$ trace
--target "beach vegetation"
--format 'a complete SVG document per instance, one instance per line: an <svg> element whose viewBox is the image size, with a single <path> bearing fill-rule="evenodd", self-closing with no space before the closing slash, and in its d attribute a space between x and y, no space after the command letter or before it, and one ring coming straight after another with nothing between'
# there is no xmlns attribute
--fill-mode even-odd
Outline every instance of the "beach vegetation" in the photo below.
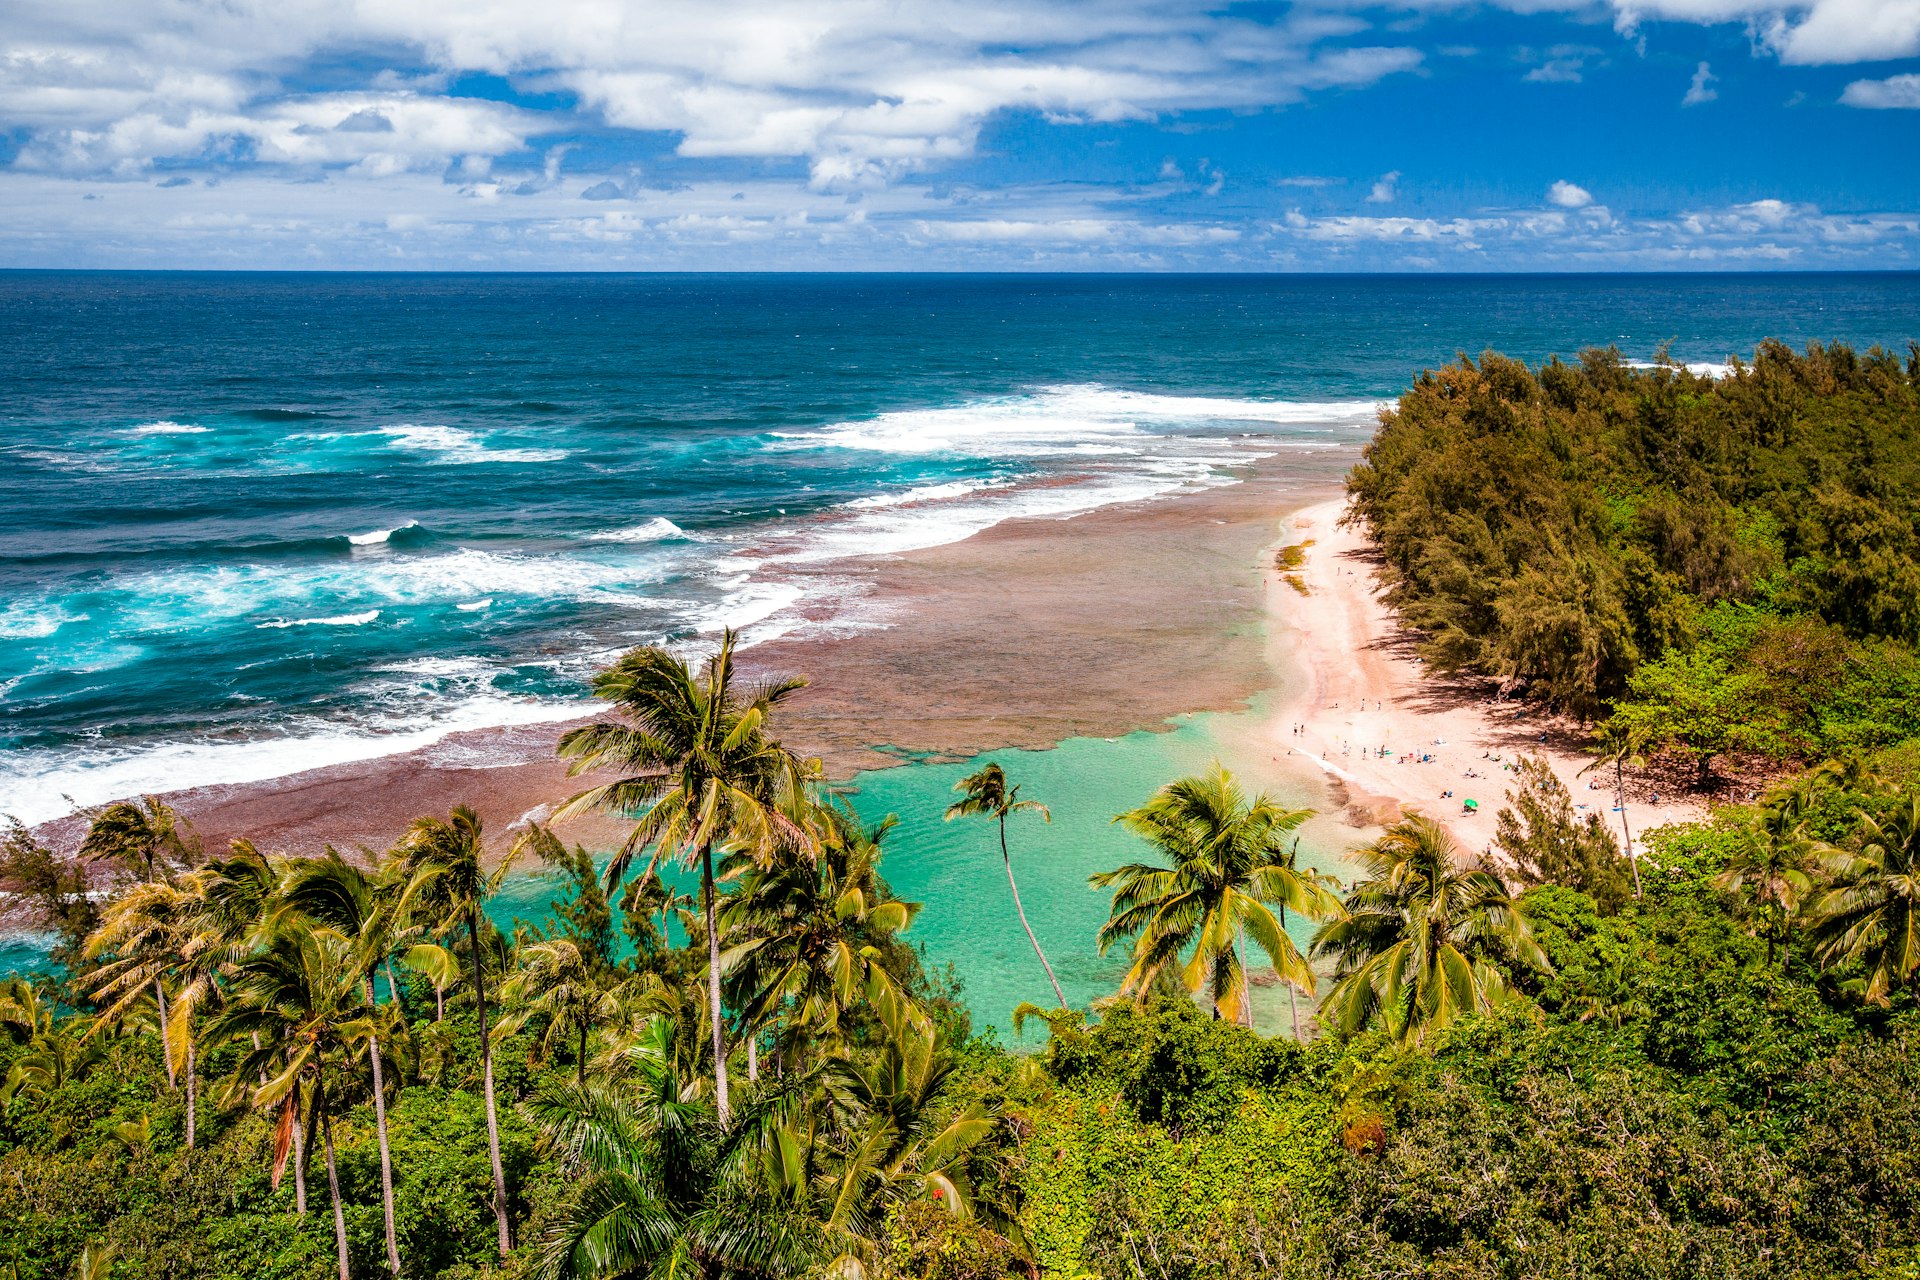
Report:
<svg viewBox="0 0 1920 1280"><path fill-rule="evenodd" d="M1382 554L1390 600L1439 669L1484 675L1551 708L1615 727L1642 755L1669 757L1708 788L1725 783L1722 772L1775 774L1832 757L1875 754L1920 732L1920 378L1889 351L1812 343L1802 352L1771 341L1715 377L1663 361L1632 368L1612 349L1531 368L1493 352L1422 373L1389 413L1348 481L1354 513Z"/></svg>
<svg viewBox="0 0 1920 1280"><path fill-rule="evenodd" d="M956 783L954 789L964 797L947 807L945 820L976 816L989 818L996 823L1003 862L1016 913L1035 953L1047 975L1060 1008L1069 1007L1057 978L1026 917L1011 864L1006 832L1008 817L1019 812L1034 812L1045 822L1051 823L1051 812L1039 801L1019 798L1020 784L1010 783L1002 767L996 763L990 763Z"/></svg>

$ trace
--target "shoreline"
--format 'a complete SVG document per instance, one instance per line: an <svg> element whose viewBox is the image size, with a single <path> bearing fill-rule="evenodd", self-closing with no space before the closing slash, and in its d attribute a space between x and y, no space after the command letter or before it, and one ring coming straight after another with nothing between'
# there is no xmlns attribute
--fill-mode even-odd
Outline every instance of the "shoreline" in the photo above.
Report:
<svg viewBox="0 0 1920 1280"><path fill-rule="evenodd" d="M1574 721L1494 696L1493 682L1477 677L1450 677L1429 671L1382 597L1377 558L1358 529L1338 526L1348 503L1344 496L1299 509L1286 519L1286 533L1272 549L1307 543L1298 569L1281 570L1270 557L1264 577L1277 661L1293 671L1299 683L1276 703L1264 731L1267 749L1278 760L1293 760L1321 772L1351 825L1371 831L1418 811L1441 821L1470 856L1488 848L1512 777L1505 767L1524 754L1540 754L1573 796L1577 817L1596 812L1618 837L1622 821L1610 779L1580 773L1591 764L1585 729ZM1705 818L1707 806L1690 798L1655 802L1629 787L1624 806L1636 849L1649 828ZM1478 800L1478 813L1463 811L1468 797ZM1305 593L1286 580L1297 576Z"/></svg>
<svg viewBox="0 0 1920 1280"><path fill-rule="evenodd" d="M944 546L802 566L792 576L829 578L878 606L891 625L835 631L831 616L801 617L815 628L767 639L740 654L745 674L803 674L813 683L782 711L782 737L806 754L821 756L832 779L919 760L958 760L1001 748L1049 748L1066 739L1157 730L1182 713L1239 709L1277 683L1264 642L1265 600L1260 565L1287 515L1336 491L1352 450L1340 446L1310 455L1289 451L1239 470L1234 483L1101 508L1069 518L1016 517ZM570 778L552 750L558 735L583 719L460 732L422 749L258 781L166 792L210 850L244 834L272 852L315 853L325 846L387 848L414 818L466 802L481 813L492 853L503 854L515 833L590 781ZM618 842L625 825L588 815L560 824L559 834L592 847ZM77 844L82 822L71 816L36 826L38 836L60 848Z"/></svg>

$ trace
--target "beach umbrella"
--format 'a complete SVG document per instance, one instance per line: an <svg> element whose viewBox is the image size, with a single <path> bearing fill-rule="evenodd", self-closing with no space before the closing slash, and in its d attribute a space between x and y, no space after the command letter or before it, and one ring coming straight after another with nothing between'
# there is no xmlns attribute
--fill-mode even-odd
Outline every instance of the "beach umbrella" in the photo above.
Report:
<svg viewBox="0 0 1920 1280"><path fill-rule="evenodd" d="M1466 799L1464 802L1464 809L1469 812L1477 812L1478 806L1477 800L1473 799Z"/></svg>

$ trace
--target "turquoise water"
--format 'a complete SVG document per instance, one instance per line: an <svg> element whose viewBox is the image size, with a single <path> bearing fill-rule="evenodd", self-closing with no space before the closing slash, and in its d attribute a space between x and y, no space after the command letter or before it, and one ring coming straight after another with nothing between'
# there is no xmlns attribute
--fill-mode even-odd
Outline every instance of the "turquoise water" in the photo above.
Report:
<svg viewBox="0 0 1920 1280"><path fill-rule="evenodd" d="M752 644L781 633L885 625L857 579L820 571L843 558L950 543L1013 516L1059 516L1233 481L1251 459L1354 447L1415 370L1491 346L1531 360L1616 343L1627 357L1716 361L1768 337L1905 344L1920 322L1920 277L1909 275L1533 277L531 276L0 272L0 810L34 823L137 792L250 781L413 749L465 728L558 720L580 712L585 678L614 654L643 642L698 648L731 624ZM1121 965L1091 952L1104 904L1083 877L1126 856L1129 838L1106 823L1168 778L1234 752L1235 717L1200 718L1163 733L1005 757L1057 820L1014 833L1028 911L1076 1001L1106 993ZM983 1022L1047 991L1011 912L987 828L938 822L958 766L913 765L860 778L865 811L902 813L888 874L930 907L916 935L960 969ZM529 881L503 912L541 911L545 891Z"/></svg>

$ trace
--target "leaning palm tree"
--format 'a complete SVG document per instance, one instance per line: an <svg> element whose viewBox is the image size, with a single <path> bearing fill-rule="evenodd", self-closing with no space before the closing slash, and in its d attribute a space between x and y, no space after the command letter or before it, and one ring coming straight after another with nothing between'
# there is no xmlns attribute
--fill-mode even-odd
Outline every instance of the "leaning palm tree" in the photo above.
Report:
<svg viewBox="0 0 1920 1280"><path fill-rule="evenodd" d="M360 958L353 943L330 929L292 926L276 932L266 948L235 968L231 1001L209 1025L209 1036L229 1041L244 1037L261 1045L242 1058L232 1079L235 1092L248 1097L256 1108L277 1113L275 1183L284 1167L294 1126L306 1109L308 1127L321 1135L332 1201L339 1280L349 1280L348 1245L330 1118L346 1102L348 1063L366 1037L373 1012L365 998ZM269 1076L265 1084L249 1083L263 1072Z"/></svg>
<svg viewBox="0 0 1920 1280"><path fill-rule="evenodd" d="M480 817L465 805L455 807L446 820L426 816L415 821L397 849L408 868L409 879L394 910L399 913L416 912L438 921L443 931L464 928L469 944L478 1025L499 1253L504 1258L512 1250L507 1197L500 1147L484 967L488 935L483 931L484 903L496 892L512 861L510 856L489 874L484 865L484 842Z"/></svg>
<svg viewBox="0 0 1920 1280"><path fill-rule="evenodd" d="M1019 799L1019 784L1009 785L1001 765L990 763L978 771L960 780L953 789L964 794L964 798L949 805L943 817L949 821L966 816L985 816L997 821L1001 852L1017 915L1056 995L1057 1007L1066 1008L1067 1003L1053 970L1026 918L1011 865L1006 834L1007 819L1013 812L1034 811L1050 824L1050 809L1038 801Z"/></svg>
<svg viewBox="0 0 1920 1280"><path fill-rule="evenodd" d="M1742 840L1713 884L1749 900L1767 940L1767 963L1772 966L1778 944L1787 942L1790 955L1790 932L1797 910L1815 887L1812 866L1819 844L1808 828L1816 793L1814 785L1800 785L1780 790L1769 797L1742 832Z"/></svg>
<svg viewBox="0 0 1920 1280"><path fill-rule="evenodd" d="M1120 990L1126 997L1145 998L1161 976L1191 953L1178 975L1188 992L1208 990L1216 1016L1252 1025L1242 947L1246 935L1265 952L1277 973L1293 987L1312 993L1316 978L1273 909L1277 906L1316 920L1339 913L1339 902L1314 872L1298 869L1286 836L1311 816L1312 810L1284 808L1263 793L1249 799L1228 771L1216 763L1208 773L1167 784L1146 804L1114 819L1153 845L1171 865L1136 863L1090 877L1091 885L1114 890L1110 918L1097 937L1103 955L1116 941L1133 938L1133 961Z"/></svg>
<svg viewBox="0 0 1920 1280"><path fill-rule="evenodd" d="M303 860L291 867L282 885L272 927L291 929L314 924L333 930L351 945L367 1006L376 1006L374 972L392 950L392 924L400 896L398 880L376 878L329 847L324 857ZM402 1269L395 1218L392 1163L387 1119L380 1033L377 1024L369 1023L366 1037L380 1160L384 1237L389 1268L398 1276Z"/></svg>
<svg viewBox="0 0 1920 1280"><path fill-rule="evenodd" d="M89 959L108 958L84 980L85 990L106 1003L96 1018L95 1032L121 1024L142 1010L147 993L151 992L163 1043L163 1060L170 1089L178 1083L178 1069L185 1056L185 1042L179 1033L180 1020L173 1017L167 992L188 966L188 950L195 945L202 905L195 893L172 882L139 882L109 905L99 926L87 940L83 954ZM189 1118L193 1113L190 1082Z"/></svg>
<svg viewBox="0 0 1920 1280"><path fill-rule="evenodd" d="M115 862L128 879L150 883L192 862L195 847L180 817L172 807L154 796L145 796L140 803L125 801L109 805L93 814L78 853L86 860Z"/></svg>
<svg viewBox="0 0 1920 1280"><path fill-rule="evenodd" d="M1467 1015L1525 999L1511 987L1503 966L1520 964L1551 973L1547 957L1532 937L1527 917L1496 874L1484 866L1468 866L1450 834L1434 819L1416 814L1400 821L1355 857L1367 874L1344 900L1345 915L1324 925L1316 935L1312 953L1335 958L1335 984L1323 1005L1323 1014L1342 1035L1376 1022L1402 1043L1414 1043Z"/></svg>
<svg viewBox="0 0 1920 1280"><path fill-rule="evenodd" d="M1867 967L1862 993L1869 1002L1885 1006L1894 987L1913 981L1920 972L1920 794L1914 794L1883 820L1862 813L1862 843L1858 851L1830 850L1826 859L1835 883L1811 905L1814 951L1827 966L1858 960Z"/></svg>
<svg viewBox="0 0 1920 1280"><path fill-rule="evenodd" d="M558 754L572 761L570 774L609 769L620 776L570 798L556 813L556 818L592 809L640 818L605 870L609 895L620 884L640 850L654 848L649 873L670 858L700 869L708 962L707 985L718 1120L725 1127L730 1113L713 849L720 844L744 851L764 865L783 852L807 851L811 837L794 815L802 811L819 770L817 762L805 762L771 735L767 722L778 705L807 684L800 678L773 679L744 689L737 686L734 656L738 634L729 629L699 676L683 660L659 647L635 649L594 679L595 695L613 704L619 718L573 729L560 739Z"/></svg>
<svg viewBox="0 0 1920 1280"><path fill-rule="evenodd" d="M1636 900L1642 896L1642 884L1627 811L1627 799L1624 784L1624 768L1630 765L1639 769L1644 763L1644 747L1636 734L1624 724L1610 721L1601 732L1597 759L1581 770L1582 774L1610 765L1615 773L1615 796L1623 833L1623 844L1633 876Z"/></svg>

